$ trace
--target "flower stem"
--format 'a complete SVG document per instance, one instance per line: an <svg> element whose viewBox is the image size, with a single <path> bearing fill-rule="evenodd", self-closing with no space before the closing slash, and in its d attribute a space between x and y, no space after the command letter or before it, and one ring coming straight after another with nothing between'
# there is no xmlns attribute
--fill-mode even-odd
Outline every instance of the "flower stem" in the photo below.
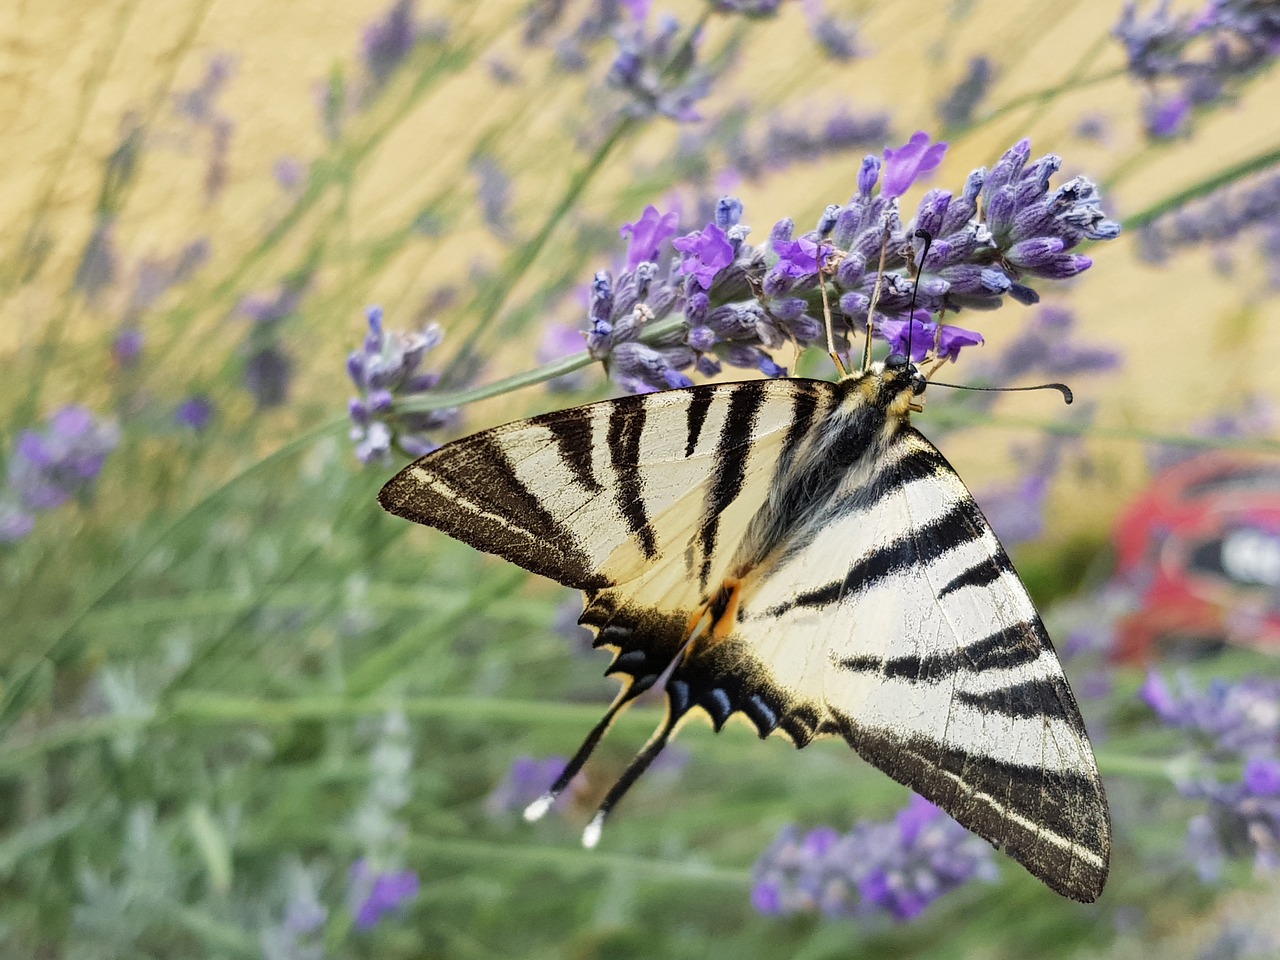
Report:
<svg viewBox="0 0 1280 960"><path fill-rule="evenodd" d="M1149 224L1164 214L1177 209L1192 201L1213 193L1245 177L1280 164L1280 146L1264 152L1225 169L1124 219L1123 226L1127 229L1139 228Z"/></svg>

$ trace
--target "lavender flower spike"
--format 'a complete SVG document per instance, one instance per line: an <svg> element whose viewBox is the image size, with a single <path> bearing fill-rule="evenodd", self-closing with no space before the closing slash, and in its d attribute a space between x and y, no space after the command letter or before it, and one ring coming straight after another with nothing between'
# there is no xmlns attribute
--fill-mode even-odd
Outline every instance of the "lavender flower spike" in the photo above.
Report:
<svg viewBox="0 0 1280 960"><path fill-rule="evenodd" d="M350 879L355 923L360 930L367 931L372 929L386 916L398 910L407 902L417 896L420 886L418 875L413 870L387 871L376 871L366 857L352 864Z"/></svg>
<svg viewBox="0 0 1280 960"><path fill-rule="evenodd" d="M427 353L442 342L443 336L438 327L432 325L417 333L384 332L381 307L370 307L367 312L369 332L361 349L350 354L347 366L348 372L360 395L351 399L348 408L353 424L350 433L358 458L365 463L388 463L393 444L412 456L422 456L438 446L426 433L451 426L457 418L457 410L452 408L423 413L399 413L394 410L395 399L426 393L437 387L439 375L418 372Z"/></svg>
<svg viewBox="0 0 1280 960"><path fill-rule="evenodd" d="M918 130L902 148L885 147L884 175L881 191L882 196L888 198L898 198L909 189L917 179L932 172L940 165L948 146L946 142L931 143L930 135Z"/></svg>
<svg viewBox="0 0 1280 960"><path fill-rule="evenodd" d="M860 824L844 836L829 827L819 827L802 838L794 828L787 828L756 864L752 903L759 912L771 915L820 911L828 915L848 917L885 912L900 922L916 918L937 898L971 880L993 881L997 875L990 846L966 830L931 803L914 793L908 805L890 822Z"/></svg>

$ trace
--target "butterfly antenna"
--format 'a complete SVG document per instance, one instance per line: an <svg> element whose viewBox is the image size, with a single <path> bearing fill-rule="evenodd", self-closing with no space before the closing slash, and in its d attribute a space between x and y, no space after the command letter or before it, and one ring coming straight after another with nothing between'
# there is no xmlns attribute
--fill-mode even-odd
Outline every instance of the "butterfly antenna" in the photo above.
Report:
<svg viewBox="0 0 1280 960"><path fill-rule="evenodd" d="M881 291L887 255L887 249L891 233L889 220L886 216L879 263L876 280L867 313L867 328L861 370L866 370L870 364L874 323L873 319L875 309L878 304Z"/></svg>
<svg viewBox="0 0 1280 960"><path fill-rule="evenodd" d="M584 830L582 838L583 846L590 849L597 845L601 836L605 820L616 805L647 769L667 744L675 728L678 717L668 700L666 712L663 722L628 765L601 802L595 814Z"/></svg>
<svg viewBox="0 0 1280 960"><path fill-rule="evenodd" d="M1010 387L987 387L951 384L937 381L930 381L930 385L934 385L956 389L987 392L1017 392L1049 389L1056 390L1063 396L1064 402L1068 405L1073 403L1073 394L1069 387L1063 383L1055 382L1032 386Z"/></svg>
<svg viewBox="0 0 1280 960"><path fill-rule="evenodd" d="M824 262L820 274L820 290L822 299L828 352L837 367L841 380L848 376L848 372L836 349L833 331L833 324L826 283L827 276L835 272L829 263Z"/></svg>
<svg viewBox="0 0 1280 960"><path fill-rule="evenodd" d="M907 359L911 361L913 354L914 312L919 284L925 260L928 254L933 238L930 232L923 229L917 229L912 236L924 240L923 249L917 267L907 316L908 342Z"/></svg>
<svg viewBox="0 0 1280 960"><path fill-rule="evenodd" d="M623 689L601 719L592 729L559 776L547 791L527 806L522 814L527 822L537 821L549 811L559 797L577 775L601 741L620 712L645 690L634 685Z"/></svg>

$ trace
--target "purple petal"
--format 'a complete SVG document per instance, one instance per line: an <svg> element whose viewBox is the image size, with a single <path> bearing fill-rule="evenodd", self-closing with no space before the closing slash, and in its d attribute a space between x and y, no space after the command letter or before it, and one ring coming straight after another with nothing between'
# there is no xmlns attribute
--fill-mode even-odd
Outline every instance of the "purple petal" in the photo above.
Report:
<svg viewBox="0 0 1280 960"><path fill-rule="evenodd" d="M907 191L917 179L935 170L940 164L947 149L947 142L931 143L931 137L923 131L917 131L902 148L885 148L884 176L880 195L887 198L898 197Z"/></svg>

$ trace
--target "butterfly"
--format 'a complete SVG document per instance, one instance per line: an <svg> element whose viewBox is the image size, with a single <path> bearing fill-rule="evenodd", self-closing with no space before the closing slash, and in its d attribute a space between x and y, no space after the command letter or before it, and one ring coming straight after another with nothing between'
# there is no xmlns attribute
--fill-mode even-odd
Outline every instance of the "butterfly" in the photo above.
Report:
<svg viewBox="0 0 1280 960"><path fill-rule="evenodd" d="M1099 897L1109 871L1110 823L1105 793L1081 716L1046 630L1006 553L955 470L909 422L927 382L917 363L894 354L836 382L796 378L702 385L599 402L491 428L448 444L407 466L381 489L380 504L393 514L422 523L586 594L582 621L614 656L607 673L621 678L621 691L551 789L525 812L535 820L570 782L620 711L651 687L665 693L665 715L658 729L608 792L583 836L593 847L607 815L689 716L704 715L718 731L733 714L747 718L762 739L776 733L803 747L818 737L841 737L863 758L936 804L1064 896L1088 903Z"/></svg>

